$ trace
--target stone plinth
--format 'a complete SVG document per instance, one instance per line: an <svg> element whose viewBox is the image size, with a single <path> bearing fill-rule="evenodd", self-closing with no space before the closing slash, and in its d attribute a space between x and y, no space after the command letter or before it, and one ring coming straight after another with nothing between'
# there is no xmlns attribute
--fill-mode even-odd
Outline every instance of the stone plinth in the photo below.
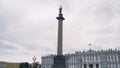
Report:
<svg viewBox="0 0 120 68"><path fill-rule="evenodd" d="M52 67L53 68L66 68L65 61L65 57L62 55L58 56L55 56L54 59L54 63Z"/></svg>

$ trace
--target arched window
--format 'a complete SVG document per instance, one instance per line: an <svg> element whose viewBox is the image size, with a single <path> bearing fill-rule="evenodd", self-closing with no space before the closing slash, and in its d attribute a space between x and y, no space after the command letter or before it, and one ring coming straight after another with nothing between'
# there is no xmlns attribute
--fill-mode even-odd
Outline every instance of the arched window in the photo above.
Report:
<svg viewBox="0 0 120 68"><path fill-rule="evenodd" d="M91 64L90 63L89 68L93 68L93 64Z"/></svg>
<svg viewBox="0 0 120 68"><path fill-rule="evenodd" d="M87 68L87 66L88 65L84 64L84 68Z"/></svg>
<svg viewBox="0 0 120 68"><path fill-rule="evenodd" d="M99 68L99 64L96 64L96 68Z"/></svg>

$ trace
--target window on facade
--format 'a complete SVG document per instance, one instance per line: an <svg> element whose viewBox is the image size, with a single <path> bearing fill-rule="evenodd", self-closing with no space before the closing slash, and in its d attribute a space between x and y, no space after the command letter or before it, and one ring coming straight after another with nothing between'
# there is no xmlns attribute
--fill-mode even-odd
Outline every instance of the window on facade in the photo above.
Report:
<svg viewBox="0 0 120 68"><path fill-rule="evenodd" d="M90 63L89 68L93 68L93 64L91 64Z"/></svg>
<svg viewBox="0 0 120 68"><path fill-rule="evenodd" d="M99 68L99 64L96 64L96 68Z"/></svg>
<svg viewBox="0 0 120 68"><path fill-rule="evenodd" d="M87 68L87 66L88 65L84 64L84 68Z"/></svg>

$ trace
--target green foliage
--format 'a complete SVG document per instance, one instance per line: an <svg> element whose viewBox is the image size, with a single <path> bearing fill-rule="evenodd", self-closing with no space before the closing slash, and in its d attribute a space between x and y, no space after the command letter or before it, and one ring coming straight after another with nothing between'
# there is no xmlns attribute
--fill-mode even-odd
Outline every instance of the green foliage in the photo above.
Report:
<svg viewBox="0 0 120 68"><path fill-rule="evenodd" d="M24 63L20 63L20 64L19 68L30 68L30 64L26 62Z"/></svg>
<svg viewBox="0 0 120 68"><path fill-rule="evenodd" d="M40 67L40 64L38 62L32 63L34 64L30 64L26 62L24 63L20 63L19 68L36 68Z"/></svg>

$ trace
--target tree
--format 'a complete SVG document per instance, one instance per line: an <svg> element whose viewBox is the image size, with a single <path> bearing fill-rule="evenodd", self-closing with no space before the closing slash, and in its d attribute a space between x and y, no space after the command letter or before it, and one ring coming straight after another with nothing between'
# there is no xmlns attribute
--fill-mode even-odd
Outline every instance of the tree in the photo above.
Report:
<svg viewBox="0 0 120 68"><path fill-rule="evenodd" d="M19 68L30 68L30 67L29 63L25 62L26 63L20 63L20 64Z"/></svg>

